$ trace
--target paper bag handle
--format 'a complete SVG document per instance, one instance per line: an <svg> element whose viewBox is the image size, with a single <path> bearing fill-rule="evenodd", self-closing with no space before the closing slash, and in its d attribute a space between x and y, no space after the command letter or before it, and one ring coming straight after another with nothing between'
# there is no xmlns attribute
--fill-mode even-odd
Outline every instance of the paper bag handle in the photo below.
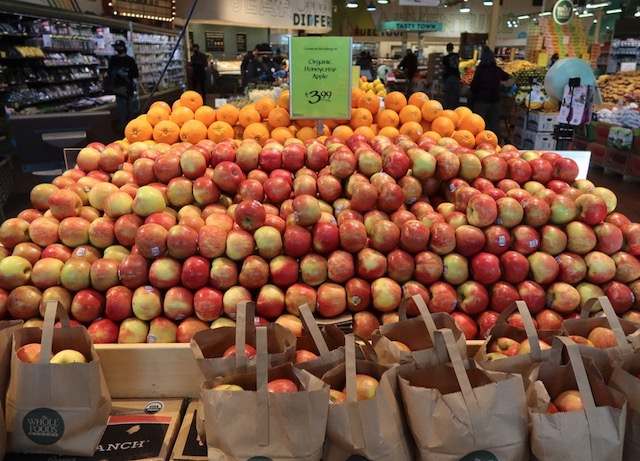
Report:
<svg viewBox="0 0 640 461"><path fill-rule="evenodd" d="M447 363L442 361L444 353L447 355L453 369L463 397L473 431L474 437L474 441L480 441L485 439L484 432L484 425L479 404L466 370L456 343L455 338L451 329L439 329L434 332L434 345L441 363Z"/></svg>
<svg viewBox="0 0 640 461"><path fill-rule="evenodd" d="M420 313L420 315L426 327L431 340L433 345L434 339L434 332L438 329L434 321L426 303L421 295L416 294L411 297L406 299L406 301L413 300L415 303ZM406 319L406 304L404 308ZM404 300L400 305L404 304Z"/></svg>
<svg viewBox="0 0 640 461"><path fill-rule="evenodd" d="M70 322L68 314L62 305L62 304L55 300L51 300L46 303L44 322L42 330L40 363L48 363L51 356L54 330L55 326L56 318L59 318L62 328L70 328Z"/></svg>
<svg viewBox="0 0 640 461"><path fill-rule="evenodd" d="M623 355L629 354L633 352L633 348L629 343L623 330L619 319L607 296L601 296L596 298L592 298L586 301L583 306L580 315L581 318L588 318L592 308L595 303L599 303L606 317L608 323L613 333L619 348Z"/></svg>
<svg viewBox="0 0 640 461"><path fill-rule="evenodd" d="M353 449L364 449L365 441L362 425L360 421L357 403L356 374L356 352L355 335L353 333L345 335L345 374L347 402L345 403L349 419L351 423L350 426L353 430Z"/></svg>
<svg viewBox="0 0 640 461"><path fill-rule="evenodd" d="M256 371L257 416L256 437L259 446L265 446L269 445L269 414L268 391L268 355L267 332L266 326L258 326L256 329L256 344L257 348Z"/></svg>
<svg viewBox="0 0 640 461"><path fill-rule="evenodd" d="M527 304L521 300L517 300L501 313L496 322L496 324L503 324L507 322L507 318L517 309L521 316L527 338L529 342L531 350L531 357L536 361L542 361L542 355L539 343L538 333L533 323L533 320Z"/></svg>
<svg viewBox="0 0 640 461"><path fill-rule="evenodd" d="M298 307L304 327L309 331L309 332L319 352L320 356L326 356L330 351L314 317L309 307L306 303Z"/></svg>
<svg viewBox="0 0 640 461"><path fill-rule="evenodd" d="M235 353L236 368L240 369L245 366L248 359L245 352L247 329L254 324L255 310L255 304L251 301L243 301L238 303L236 311L236 326L235 335L236 355Z"/></svg>

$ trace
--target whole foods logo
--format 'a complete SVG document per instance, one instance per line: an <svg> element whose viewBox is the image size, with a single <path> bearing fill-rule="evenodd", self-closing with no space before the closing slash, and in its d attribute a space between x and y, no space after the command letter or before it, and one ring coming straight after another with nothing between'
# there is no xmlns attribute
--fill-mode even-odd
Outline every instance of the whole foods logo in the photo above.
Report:
<svg viewBox="0 0 640 461"><path fill-rule="evenodd" d="M553 10L553 17L556 23L563 25L569 22L573 15L573 2L569 0L558 0L555 4Z"/></svg>
<svg viewBox="0 0 640 461"><path fill-rule="evenodd" d="M49 408L38 408L27 413L23 419L22 425L24 434L33 442L40 445L51 445L56 443L63 436L65 428L64 421L59 413Z"/></svg>
<svg viewBox="0 0 640 461"><path fill-rule="evenodd" d="M487 451L481 450L482 451L478 451L468 454L459 461L499 461L497 457L493 454Z"/></svg>

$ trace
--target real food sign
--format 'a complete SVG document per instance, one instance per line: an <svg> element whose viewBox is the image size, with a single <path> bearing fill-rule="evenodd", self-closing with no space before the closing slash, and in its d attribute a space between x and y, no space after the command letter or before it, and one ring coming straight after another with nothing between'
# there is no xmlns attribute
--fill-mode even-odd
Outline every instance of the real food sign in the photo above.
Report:
<svg viewBox="0 0 640 461"><path fill-rule="evenodd" d="M350 117L351 101L351 70L352 60L351 51L352 39L348 37L291 37L290 42L290 110L291 118L332 119L346 119Z"/></svg>

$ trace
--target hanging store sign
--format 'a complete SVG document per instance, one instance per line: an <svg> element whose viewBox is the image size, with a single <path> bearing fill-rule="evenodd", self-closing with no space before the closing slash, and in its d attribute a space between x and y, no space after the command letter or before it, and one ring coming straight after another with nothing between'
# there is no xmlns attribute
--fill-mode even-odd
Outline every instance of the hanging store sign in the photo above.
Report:
<svg viewBox="0 0 640 461"><path fill-rule="evenodd" d="M573 2L569 0L558 0L555 4L553 8L553 17L556 23L563 25L568 23L572 19L573 15Z"/></svg>
<svg viewBox="0 0 640 461"><path fill-rule="evenodd" d="M428 6L426 7L435 6L439 6L440 4L440 0L399 0L399 5L404 6Z"/></svg>
<svg viewBox="0 0 640 461"><path fill-rule="evenodd" d="M443 30L443 24L439 22L411 22L391 21L389 22L382 22L379 26L380 31L394 30L412 32L438 32Z"/></svg>

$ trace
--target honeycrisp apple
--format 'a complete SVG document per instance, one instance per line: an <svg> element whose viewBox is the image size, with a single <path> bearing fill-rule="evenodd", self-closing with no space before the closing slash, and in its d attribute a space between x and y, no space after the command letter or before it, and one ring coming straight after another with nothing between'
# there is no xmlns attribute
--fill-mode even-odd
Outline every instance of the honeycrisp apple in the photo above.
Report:
<svg viewBox="0 0 640 461"><path fill-rule="evenodd" d="M571 411L580 411L584 409L582 398L580 392L577 390L567 390L557 395L552 401L558 411L564 412Z"/></svg>
<svg viewBox="0 0 640 461"><path fill-rule="evenodd" d="M375 397L379 383L379 381L373 377L363 374L356 374L356 392L358 401L367 400ZM346 387L341 391L346 395L347 392Z"/></svg>
<svg viewBox="0 0 640 461"><path fill-rule="evenodd" d="M50 359L50 363L64 364L75 363L87 363L88 361L84 355L80 352L76 350L72 349L64 349L54 354L52 358Z"/></svg>

